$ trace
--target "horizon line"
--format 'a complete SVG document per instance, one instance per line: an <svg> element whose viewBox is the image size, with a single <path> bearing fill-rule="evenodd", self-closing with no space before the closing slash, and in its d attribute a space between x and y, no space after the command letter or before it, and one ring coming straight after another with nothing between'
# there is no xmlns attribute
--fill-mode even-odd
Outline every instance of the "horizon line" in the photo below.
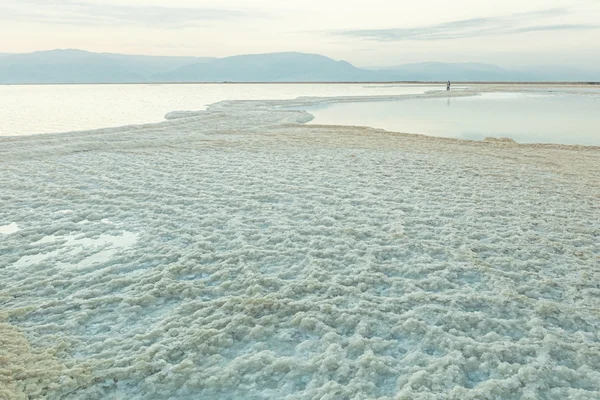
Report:
<svg viewBox="0 0 600 400"><path fill-rule="evenodd" d="M102 82L76 83L71 82L63 83L0 83L0 86L21 86L80 85L221 85L242 84L246 85L281 84L429 84L446 84L447 80L441 81L427 81L411 80L409 81L260 81L256 82L250 81L234 81L212 82L186 81L188 82L167 81L163 82ZM471 84L504 85L565 85L569 86L580 85L586 86L591 85L600 85L600 81L450 81L454 84L466 85Z"/></svg>
<svg viewBox="0 0 600 400"><path fill-rule="evenodd" d="M46 49L15 53L13 52L0 52L0 57L4 56L21 55L59 51L71 51L102 55L111 55L141 57L187 58L194 58L216 60L242 56L251 56L281 54L295 54L314 55L323 57L340 62L346 62L357 68L370 71L375 70L410 65L435 63L452 65L461 64L478 64L499 67L509 70L516 71L523 69L542 67L554 67L558 66L563 67L568 66L573 67L568 64L555 64L551 63L535 64L529 64L526 66L518 66L506 67L502 64L471 60L467 61L437 61L429 59L427 60L378 65L359 66L352 62L342 59L334 58L325 54L291 50L282 51L234 54L220 57L214 56L192 55L162 55L135 53L124 53L105 51L92 51L79 48L52 48ZM581 66L576 66L583 72L590 72L594 70L583 69ZM145 83L143 82L131 82L134 83Z"/></svg>

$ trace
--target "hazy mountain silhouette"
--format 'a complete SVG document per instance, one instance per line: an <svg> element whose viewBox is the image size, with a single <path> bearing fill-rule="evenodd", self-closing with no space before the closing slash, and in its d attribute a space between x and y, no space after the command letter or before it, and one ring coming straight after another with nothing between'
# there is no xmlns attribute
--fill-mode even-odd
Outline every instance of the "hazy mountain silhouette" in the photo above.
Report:
<svg viewBox="0 0 600 400"><path fill-rule="evenodd" d="M173 70L185 65L202 62L211 58L191 57L173 57L128 55L105 53L95 53L78 50L53 50L22 54L8 54L0 55L0 83L107 83L146 82L151 81L153 75Z"/></svg>
<svg viewBox="0 0 600 400"><path fill-rule="evenodd" d="M344 82L368 81L379 82L405 81L600 81L600 74L580 70L575 68L550 66L531 68L524 70L511 70L488 64L474 63L445 63L431 62L407 64L391 67L358 68L345 61L337 61L321 55L291 52L234 56L223 58L142 56L105 53L94 53L78 50L54 50L22 54L0 54L0 83L8 84L31 83L127 83L150 82Z"/></svg>
<svg viewBox="0 0 600 400"><path fill-rule="evenodd" d="M208 82L235 81L240 82L285 82L330 81L365 81L376 79L379 73L358 68L345 61L336 61L321 55L290 52L278 53L234 56L184 66L169 73L157 75L156 80L178 82L182 81L193 82L203 81Z"/></svg>
<svg viewBox="0 0 600 400"><path fill-rule="evenodd" d="M428 81L450 80L455 81L514 81L518 82L537 81L600 81L600 75L572 67L556 66L541 66L515 70L509 70L492 64L474 63L450 63L426 62L407 64L390 67L374 67L368 69L385 73L389 77L399 81L407 80Z"/></svg>
<svg viewBox="0 0 600 400"><path fill-rule="evenodd" d="M392 76L398 80L408 80L431 81L447 80L460 81L485 81L506 80L515 79L515 71L509 71L495 65L476 63L453 63L425 62L407 64L391 67L372 68L372 70L380 71Z"/></svg>

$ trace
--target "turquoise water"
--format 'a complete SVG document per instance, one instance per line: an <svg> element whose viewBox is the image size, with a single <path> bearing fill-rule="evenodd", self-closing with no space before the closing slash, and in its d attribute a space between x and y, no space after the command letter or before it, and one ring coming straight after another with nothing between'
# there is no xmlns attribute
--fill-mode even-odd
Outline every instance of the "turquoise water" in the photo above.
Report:
<svg viewBox="0 0 600 400"><path fill-rule="evenodd" d="M487 93L479 96L459 98L437 98L382 102L366 102L326 104L304 108L316 117L311 124L354 125L367 126L400 132L425 134L435 136L460 138L474 140L481 140L487 137L509 137L520 143L552 143L594 145L600 145L600 90L576 94L554 93Z"/></svg>

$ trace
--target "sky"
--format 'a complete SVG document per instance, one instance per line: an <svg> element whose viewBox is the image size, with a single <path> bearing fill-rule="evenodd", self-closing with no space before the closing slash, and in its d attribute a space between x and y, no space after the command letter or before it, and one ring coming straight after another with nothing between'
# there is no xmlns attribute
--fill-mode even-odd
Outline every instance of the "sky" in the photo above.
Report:
<svg viewBox="0 0 600 400"><path fill-rule="evenodd" d="M157 55L176 55L221 57L242 54L296 51L321 54L348 61L360 67L380 66L429 61L452 62L485 62L510 67L520 67L544 65L562 65L600 71L600 0L505 0L498 2L475 0L371 0L367 1L309 0L298 1L278 0L0 0L0 53L19 53L60 48L74 48L97 52Z"/></svg>

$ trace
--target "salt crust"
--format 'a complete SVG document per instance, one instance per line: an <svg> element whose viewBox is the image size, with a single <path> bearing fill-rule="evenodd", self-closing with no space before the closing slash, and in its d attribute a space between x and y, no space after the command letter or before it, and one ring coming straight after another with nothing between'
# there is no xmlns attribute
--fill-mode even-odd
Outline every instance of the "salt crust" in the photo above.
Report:
<svg viewBox="0 0 600 400"><path fill-rule="evenodd" d="M308 113L273 108L302 105L324 100L301 99L287 102L222 102L203 112L172 114L179 117L163 123L66 134L0 138L0 221L15 222L21 230L0 236L0 398L100 399L600 399L600 149L596 147L515 144L508 141L475 142L392 133L366 128L301 125L312 118Z"/></svg>
<svg viewBox="0 0 600 400"><path fill-rule="evenodd" d="M5 235L14 233L20 230L20 229L17 224L13 222L9 224L0 226L0 234L5 234Z"/></svg>

